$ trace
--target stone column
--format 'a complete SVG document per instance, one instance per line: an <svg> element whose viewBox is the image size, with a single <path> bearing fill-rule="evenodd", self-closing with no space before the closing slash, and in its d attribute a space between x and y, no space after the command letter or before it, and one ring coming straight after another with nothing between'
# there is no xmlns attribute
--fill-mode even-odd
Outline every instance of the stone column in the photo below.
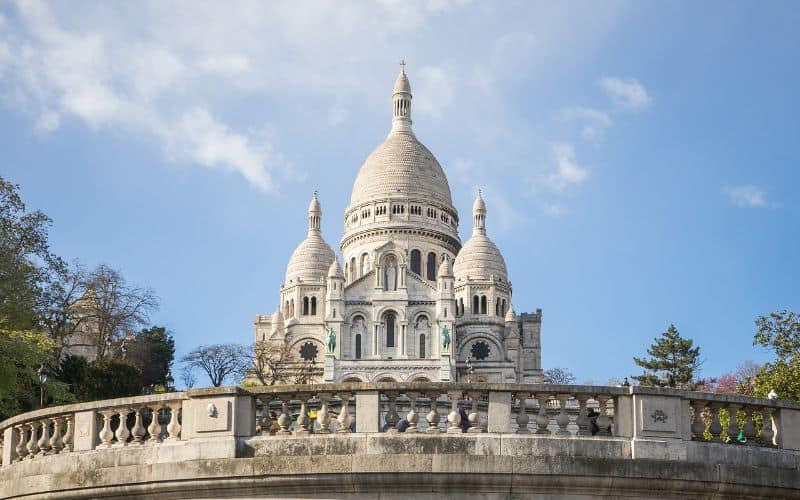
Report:
<svg viewBox="0 0 800 500"><path fill-rule="evenodd" d="M406 339L407 324L400 324L400 336L398 346L399 351L397 355L398 358L407 358L407 337Z"/></svg>
<svg viewBox="0 0 800 500"><path fill-rule="evenodd" d="M380 339L379 331L380 325L376 323L374 327L372 339L372 343L373 357L379 357L379 337Z"/></svg>
<svg viewBox="0 0 800 500"><path fill-rule="evenodd" d="M92 410L81 412L75 413L75 426L73 444L74 451L83 451L95 449L97 441L98 431L96 412Z"/></svg>
<svg viewBox="0 0 800 500"><path fill-rule="evenodd" d="M11 464L15 457L16 449L19 443L19 437L20 433L15 431L15 427L9 427L4 430L2 461L0 463L3 466L7 466Z"/></svg>
<svg viewBox="0 0 800 500"><path fill-rule="evenodd" d="M491 433L508 433L510 430L511 408L511 392L497 392L489 391L488 418L488 427L487 431Z"/></svg>
<svg viewBox="0 0 800 500"><path fill-rule="evenodd" d="M379 431L380 403L379 395L378 391L365 391L356 393L356 432L361 433L369 432L373 433Z"/></svg>

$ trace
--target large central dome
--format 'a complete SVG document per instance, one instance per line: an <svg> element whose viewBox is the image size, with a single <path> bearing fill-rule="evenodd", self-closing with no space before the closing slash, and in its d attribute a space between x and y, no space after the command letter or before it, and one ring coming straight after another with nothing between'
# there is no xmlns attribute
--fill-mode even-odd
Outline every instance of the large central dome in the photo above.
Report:
<svg viewBox="0 0 800 500"><path fill-rule="evenodd" d="M452 207L451 192L444 171L432 153L409 131L393 131L382 144L371 153L362 166L356 178L351 195L351 208L378 199L382 200L400 196L406 198L426 200L448 207Z"/></svg>

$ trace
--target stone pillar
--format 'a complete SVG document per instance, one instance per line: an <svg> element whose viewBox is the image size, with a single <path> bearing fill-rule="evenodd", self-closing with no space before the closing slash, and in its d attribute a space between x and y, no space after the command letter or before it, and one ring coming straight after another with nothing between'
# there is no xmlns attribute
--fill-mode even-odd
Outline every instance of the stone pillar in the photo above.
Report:
<svg viewBox="0 0 800 500"><path fill-rule="evenodd" d="M407 339L406 335L407 329L407 324L401 322L400 327L400 336L398 344L399 351L397 355L398 358L407 358Z"/></svg>
<svg viewBox="0 0 800 500"><path fill-rule="evenodd" d="M356 394L356 432L361 433L367 432L372 433L379 432L380 404L380 400L378 391L367 391L365 392L360 392Z"/></svg>
<svg viewBox="0 0 800 500"><path fill-rule="evenodd" d="M800 411L792 409L780 408L776 414L773 414L773 428L777 434L776 438L778 443L781 448L791 450L800 450Z"/></svg>
<svg viewBox="0 0 800 500"><path fill-rule="evenodd" d="M510 430L511 406L511 393L507 392L489 392L488 417L488 425L487 432L492 433L508 433Z"/></svg>
<svg viewBox="0 0 800 500"><path fill-rule="evenodd" d="M335 358L333 353L326 353L324 358L323 377L323 382L328 383L334 382L335 378Z"/></svg>
<svg viewBox="0 0 800 500"><path fill-rule="evenodd" d="M15 431L14 427L12 426L4 430L2 461L0 463L3 466L9 466L14 458L15 450L19 442L19 433Z"/></svg>
<svg viewBox="0 0 800 500"><path fill-rule="evenodd" d="M98 430L96 412L92 410L81 412L75 413L75 427L73 443L73 451L83 451L95 449L97 442Z"/></svg>
<svg viewBox="0 0 800 500"><path fill-rule="evenodd" d="M374 327L372 339L372 343L373 357L378 358L379 356L379 336L380 338L379 331L380 325L376 323Z"/></svg>

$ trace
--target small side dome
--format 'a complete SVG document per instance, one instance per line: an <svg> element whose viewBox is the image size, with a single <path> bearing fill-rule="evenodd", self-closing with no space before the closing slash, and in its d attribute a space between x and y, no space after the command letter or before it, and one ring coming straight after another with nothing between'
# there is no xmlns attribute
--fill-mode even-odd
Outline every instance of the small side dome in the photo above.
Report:
<svg viewBox="0 0 800 500"><path fill-rule="evenodd" d="M344 279L344 274L342 269L339 263L338 264L338 259L334 258L333 262L330 266L328 273L328 278L335 278Z"/></svg>
<svg viewBox="0 0 800 500"><path fill-rule="evenodd" d="M508 275L505 260L496 245L484 234L474 234L467 242L458 253L453 266L454 275L458 280L471 279L488 279L492 275L504 281L508 281Z"/></svg>
<svg viewBox="0 0 800 500"><path fill-rule="evenodd" d="M437 276L439 278L453 278L453 273L449 258L445 257L439 268Z"/></svg>
<svg viewBox="0 0 800 500"><path fill-rule="evenodd" d="M512 305L510 305L507 312L505 316L505 322L515 322L516 320L516 315Z"/></svg>
<svg viewBox="0 0 800 500"><path fill-rule="evenodd" d="M322 214L322 210L321 205L318 199L318 193L315 191L312 199L309 206L308 211L309 213L313 213Z"/></svg>
<svg viewBox="0 0 800 500"><path fill-rule="evenodd" d="M284 326L284 319L283 315L279 306L275 312L272 316L271 327L271 332L275 333L283 330Z"/></svg>
<svg viewBox="0 0 800 500"><path fill-rule="evenodd" d="M478 190L478 194L474 202L473 207L473 212L480 212L478 211L485 213L486 211L486 205L482 197L482 194L480 190Z"/></svg>
<svg viewBox="0 0 800 500"><path fill-rule="evenodd" d="M290 258L286 273L286 283L301 281L314 281L319 282L325 278L335 258L335 254L331 248L324 240L318 231L310 233L307 237L295 250Z"/></svg>

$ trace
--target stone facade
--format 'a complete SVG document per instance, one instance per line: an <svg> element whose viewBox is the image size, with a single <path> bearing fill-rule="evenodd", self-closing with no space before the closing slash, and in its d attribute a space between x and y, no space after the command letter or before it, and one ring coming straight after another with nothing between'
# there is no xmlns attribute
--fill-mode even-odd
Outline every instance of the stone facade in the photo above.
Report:
<svg viewBox="0 0 800 500"><path fill-rule="evenodd" d="M517 316L512 307L512 288L503 256L486 232L487 209L479 192L473 207L473 234L463 246L458 233L459 215L452 202L450 188L444 171L432 153L415 137L411 122L412 88L403 70L395 83L392 99L393 122L388 138L367 157L355 180L350 203L344 214L344 232L339 248L343 265L321 235L322 207L315 192L308 210L308 235L291 256L275 314L256 316L256 342L270 344L274 351L286 346L297 370L305 366L314 381L439 381L466 380L489 382L541 382L541 310ZM328 353L328 337L335 334L335 348Z"/></svg>

